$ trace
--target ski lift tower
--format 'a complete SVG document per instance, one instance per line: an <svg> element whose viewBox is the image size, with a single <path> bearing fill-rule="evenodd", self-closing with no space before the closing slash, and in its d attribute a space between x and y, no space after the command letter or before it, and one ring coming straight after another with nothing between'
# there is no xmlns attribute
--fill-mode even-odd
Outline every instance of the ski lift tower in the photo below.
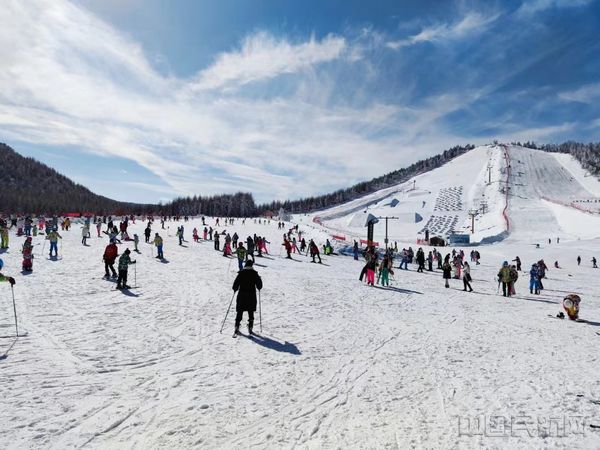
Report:
<svg viewBox="0 0 600 450"><path fill-rule="evenodd" d="M378 219L384 219L385 221L385 238L384 243L385 241L385 247L387 251L388 245L388 241L389 243L388 236L388 220L397 220L400 218L396 217L382 216L384 217L378 217Z"/></svg>
<svg viewBox="0 0 600 450"><path fill-rule="evenodd" d="M474 227L475 217L479 215L479 211L477 210L470 210L468 213L468 214L471 219L471 233L474 234Z"/></svg>

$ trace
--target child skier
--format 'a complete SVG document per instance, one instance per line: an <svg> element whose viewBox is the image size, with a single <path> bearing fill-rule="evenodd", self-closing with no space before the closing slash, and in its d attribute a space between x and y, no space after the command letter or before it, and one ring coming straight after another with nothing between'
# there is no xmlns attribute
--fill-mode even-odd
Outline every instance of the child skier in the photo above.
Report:
<svg viewBox="0 0 600 450"><path fill-rule="evenodd" d="M23 260L22 265L22 269L24 272L28 272L32 271L32 264L34 256L33 253L32 237L27 237L23 245L22 250Z"/></svg>
<svg viewBox="0 0 600 450"><path fill-rule="evenodd" d="M123 255L119 259L119 272L116 289L130 289L130 286L127 285L127 281L128 267L130 264L134 264L137 262L131 260L130 256L130 250L126 249Z"/></svg>
<svg viewBox="0 0 600 450"><path fill-rule="evenodd" d="M109 269L110 269L113 278L118 277L114 267L115 260L118 255L118 249L115 242L111 241L105 249L103 256L103 260L105 264L105 278L110 278Z"/></svg>
<svg viewBox="0 0 600 450"><path fill-rule="evenodd" d="M52 230L47 234L46 239L50 240L50 248L49 255L51 259L53 256L53 249L54 251L54 257L57 257L58 253L58 250L57 245L58 239L62 239L62 237L56 230Z"/></svg>

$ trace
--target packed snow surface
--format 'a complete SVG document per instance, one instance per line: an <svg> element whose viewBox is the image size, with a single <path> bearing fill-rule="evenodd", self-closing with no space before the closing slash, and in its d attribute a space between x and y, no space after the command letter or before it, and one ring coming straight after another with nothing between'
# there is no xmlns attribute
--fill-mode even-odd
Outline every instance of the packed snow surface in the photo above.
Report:
<svg viewBox="0 0 600 450"><path fill-rule="evenodd" d="M590 230L599 218L556 203L590 192L579 183L567 189L545 183L543 170L536 175L510 175L509 217L514 232L498 244L476 247L482 256L481 265L472 265L473 293L463 292L461 280L453 280L446 290L440 271L420 273L396 269L391 288L369 287L357 280L364 263L345 256L322 256L324 264L313 264L306 255L293 254L294 261L281 258L282 233L275 221L215 227L245 237L256 234L268 237L271 254L257 259L256 268L265 283L261 293L262 333L257 311L255 329L261 336L232 338L234 311L230 312L222 334L218 333L232 296L231 286L237 270L236 262L213 250L212 242L192 243L191 229L202 229L199 218L185 223L185 246L177 245L174 221L152 226L165 238L165 261L154 258L151 245L143 243L143 222L129 226L142 238L141 251L129 272L130 291L116 291L114 282L103 279L102 255L108 239L93 237L86 248L81 243L80 224L61 235L59 260L49 260L42 236L34 238L36 257L32 274L20 274L22 239L11 233L10 249L3 254L4 274L17 278L14 290L21 336L14 344L13 307L9 283L0 283L0 354L9 353L0 363L0 438L3 448L220 448L436 448L554 448L583 449L600 448L600 311L598 273L589 260L600 255L600 242ZM483 193L501 202L502 149L482 147L437 170L447 170L436 186L423 180L437 171L417 176L416 189L430 194L410 196L407 192L380 193L379 209L394 198L420 206L425 199L433 215L438 192L462 185L462 212ZM513 299L499 296L496 275L502 262L519 255L525 270L542 258L549 268L541 295L529 294L529 276L522 271ZM580 323L554 318L568 292L581 295ZM513 172L529 172L538 155L509 147ZM335 231L300 216L293 219L320 244ZM502 208L489 202L491 233L503 232ZM414 246L419 224L411 224L413 234L398 231L401 244ZM495 165L496 191L484 183L490 161ZM538 158L544 169L560 170L560 158ZM459 207L453 192L445 190L446 208ZM340 206L339 229L350 231ZM527 186L513 187L525 176ZM133 244L119 244L120 253Z"/></svg>

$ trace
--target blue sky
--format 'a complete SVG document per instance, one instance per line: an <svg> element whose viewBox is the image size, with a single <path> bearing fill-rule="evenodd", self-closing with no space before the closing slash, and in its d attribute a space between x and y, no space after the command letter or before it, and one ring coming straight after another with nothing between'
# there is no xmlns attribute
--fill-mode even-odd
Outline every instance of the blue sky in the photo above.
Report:
<svg viewBox="0 0 600 450"><path fill-rule="evenodd" d="M259 202L325 193L394 170L458 144L532 140L543 142L600 140L600 0L454 1L322 1L79 0L31 1L8 0L0 11L0 61L0 139L27 156L34 156L98 193L121 200L154 202L182 195L251 191Z"/></svg>

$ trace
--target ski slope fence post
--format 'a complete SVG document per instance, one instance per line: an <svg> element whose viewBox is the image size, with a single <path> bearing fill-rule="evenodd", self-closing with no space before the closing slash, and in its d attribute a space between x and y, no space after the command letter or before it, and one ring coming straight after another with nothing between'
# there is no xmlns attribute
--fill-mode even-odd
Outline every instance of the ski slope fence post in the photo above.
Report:
<svg viewBox="0 0 600 450"><path fill-rule="evenodd" d="M232 304L235 296L235 291L234 291L228 308L220 330L220 332L221 334L224 327L225 322L227 318Z"/></svg>

